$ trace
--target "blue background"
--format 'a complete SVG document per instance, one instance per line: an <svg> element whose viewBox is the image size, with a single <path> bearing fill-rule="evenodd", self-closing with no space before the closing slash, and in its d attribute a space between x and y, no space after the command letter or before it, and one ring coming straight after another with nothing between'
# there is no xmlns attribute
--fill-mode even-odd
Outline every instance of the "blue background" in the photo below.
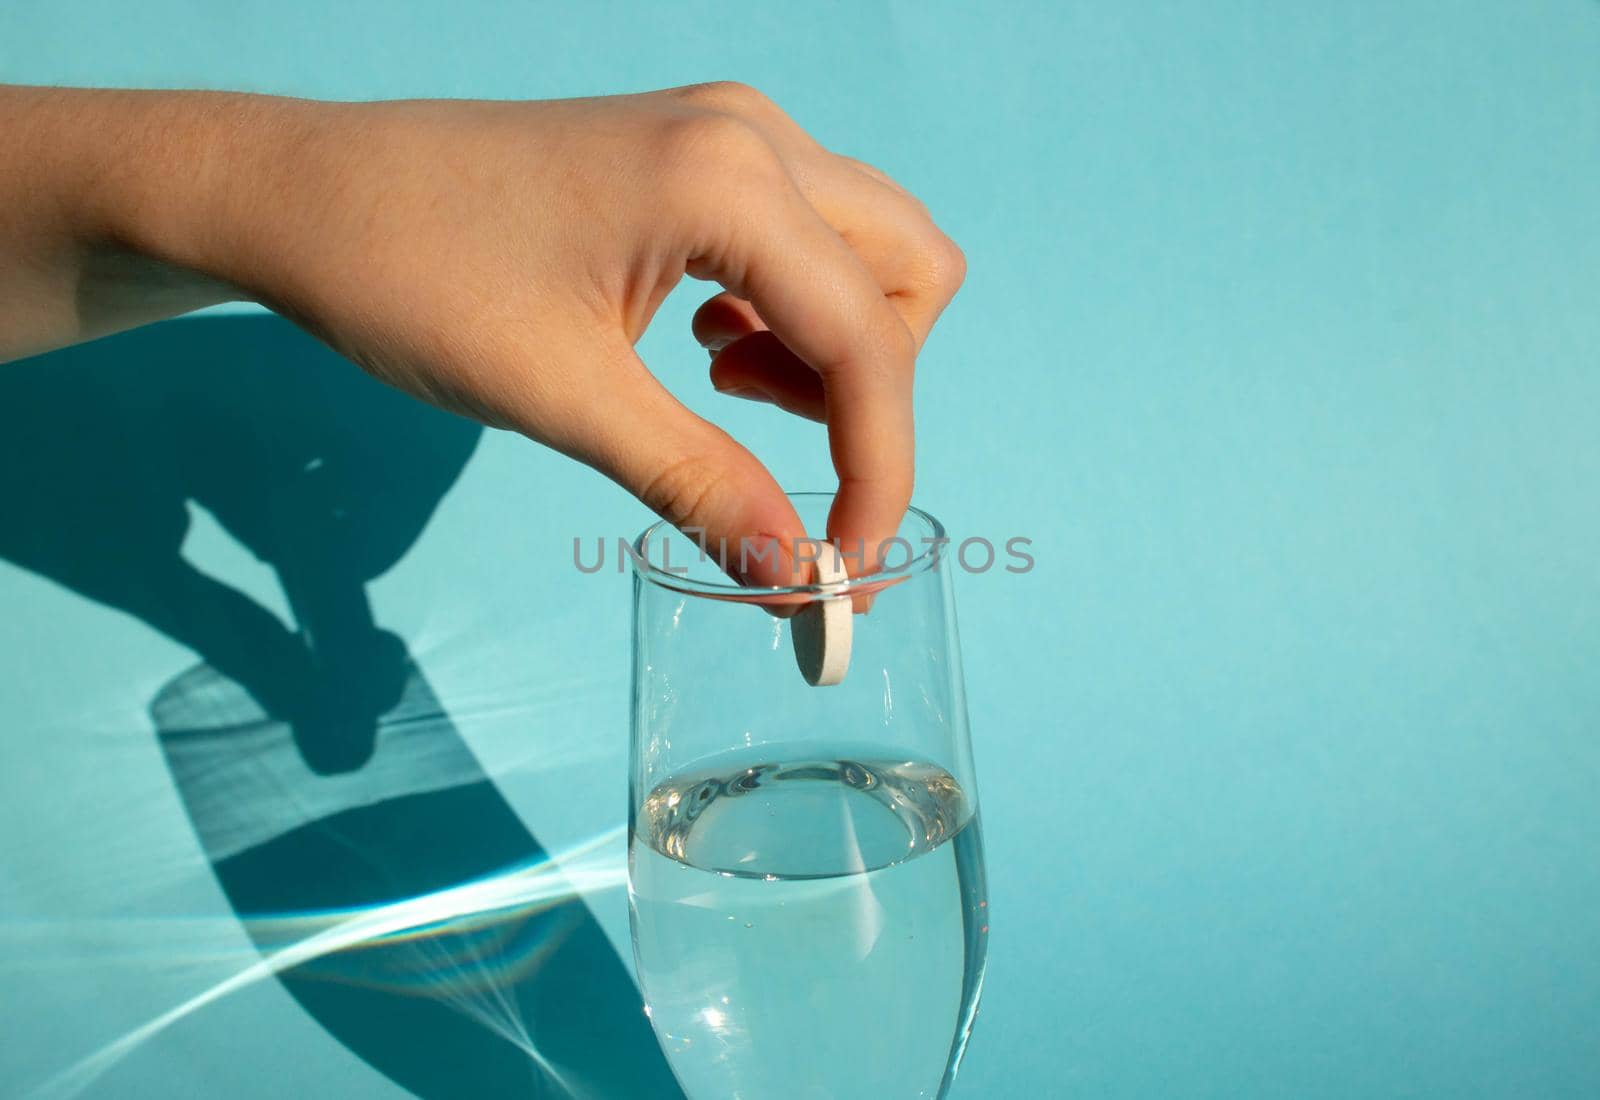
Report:
<svg viewBox="0 0 1600 1100"><path fill-rule="evenodd" d="M878 164L918 193L968 254L972 274L920 363L918 500L960 536L1033 539L1035 571L959 576L958 596L991 868L993 927L989 983L960 1096L1594 1096L1600 1085L1600 4L1568 0L1521 3L1171 3L730 5L10 2L0 12L0 79L15 82L227 87L335 98L597 95L729 77L758 85L829 146ZM0 1094L27 1092L245 967L256 956L211 873L152 733L149 699L196 656L143 623L0 560ZM378 620L405 639L462 736L545 848L559 852L615 829L625 816L627 582L571 568L572 535L631 534L646 513L598 476L512 437L488 433L406 556L370 587ZM403 1096L270 981L253 982L131 1045L86 1090L92 1096ZM825 486L829 469L819 429L714 395L688 330L696 286L670 300L640 351L676 393L750 443L787 486ZM197 505L183 555L283 615L274 576ZM625 896L597 885L586 900L625 955ZM80 430L69 405L37 410L69 443ZM98 346L137 373L147 343Z"/></svg>

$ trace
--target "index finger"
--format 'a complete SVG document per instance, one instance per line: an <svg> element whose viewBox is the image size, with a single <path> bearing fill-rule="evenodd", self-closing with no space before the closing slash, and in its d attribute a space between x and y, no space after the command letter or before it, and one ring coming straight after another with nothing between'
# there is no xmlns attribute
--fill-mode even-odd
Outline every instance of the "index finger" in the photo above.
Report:
<svg viewBox="0 0 1600 1100"><path fill-rule="evenodd" d="M718 261L703 263L695 274L714 278L734 293L749 300L774 334L820 376L824 388L830 450L840 486L828 522L827 537L839 543L852 576L875 570L882 542L895 534L909 504L914 480L914 440L912 386L917 340L862 260L791 184L752 211L747 224L724 225L731 233Z"/></svg>

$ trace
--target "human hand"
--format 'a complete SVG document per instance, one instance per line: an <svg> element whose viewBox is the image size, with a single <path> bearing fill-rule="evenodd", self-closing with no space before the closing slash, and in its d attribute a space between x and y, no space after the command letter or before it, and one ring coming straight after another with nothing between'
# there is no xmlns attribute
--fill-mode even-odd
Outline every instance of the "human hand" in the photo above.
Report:
<svg viewBox="0 0 1600 1100"><path fill-rule="evenodd" d="M249 97L206 97L196 165L173 165L116 208L130 212L115 234L162 261L215 279L290 316L378 377L429 401L526 435L597 468L680 528L699 528L711 552L729 548L725 569L739 574L739 539L771 536L781 556L748 560L748 583L773 584L803 580L787 553L806 531L769 471L732 437L679 404L644 368L633 348L668 292L686 274L723 286L694 316L694 333L712 352L711 379L716 388L826 423L839 489L826 534L868 554L894 533L910 499L913 479L912 375L916 353L963 278L964 258L914 198L875 168L828 152L763 95L738 84L711 84L639 95L543 102L415 101L345 104Z"/></svg>

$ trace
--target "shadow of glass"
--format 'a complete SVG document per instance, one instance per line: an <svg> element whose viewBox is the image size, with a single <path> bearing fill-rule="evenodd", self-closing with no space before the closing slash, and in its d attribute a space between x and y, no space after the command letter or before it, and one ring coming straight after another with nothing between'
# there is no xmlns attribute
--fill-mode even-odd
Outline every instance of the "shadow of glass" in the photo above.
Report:
<svg viewBox="0 0 1600 1100"><path fill-rule="evenodd" d="M194 651L202 662L160 689L150 710L189 818L235 911L264 954L313 934L327 945L278 972L287 991L334 1036L390 1079L423 1098L502 1096L678 1097L626 969L590 912L484 773L398 636L376 625L365 587L404 556L471 455L480 429L393 392L275 316L238 316L174 321L0 368L0 555L104 604L136 616ZM180 554L193 502L276 572L294 617L292 628L246 595L201 572ZM537 891L512 903L462 904L474 885L528 873L538 869ZM341 938L338 929L368 927L352 917L413 907L400 925Z"/></svg>

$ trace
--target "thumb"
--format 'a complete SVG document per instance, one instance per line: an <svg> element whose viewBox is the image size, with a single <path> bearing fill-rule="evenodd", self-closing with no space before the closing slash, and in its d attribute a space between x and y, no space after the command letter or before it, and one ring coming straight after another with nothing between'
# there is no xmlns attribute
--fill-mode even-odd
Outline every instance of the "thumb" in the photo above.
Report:
<svg viewBox="0 0 1600 1100"><path fill-rule="evenodd" d="M565 450L605 474L703 547L731 577L751 586L779 586L806 583L806 567L795 563L795 546L807 533L789 498L758 459L723 430L687 409L648 372L631 347L619 339L607 365L593 376L612 380L611 392L589 406L591 412Z"/></svg>

